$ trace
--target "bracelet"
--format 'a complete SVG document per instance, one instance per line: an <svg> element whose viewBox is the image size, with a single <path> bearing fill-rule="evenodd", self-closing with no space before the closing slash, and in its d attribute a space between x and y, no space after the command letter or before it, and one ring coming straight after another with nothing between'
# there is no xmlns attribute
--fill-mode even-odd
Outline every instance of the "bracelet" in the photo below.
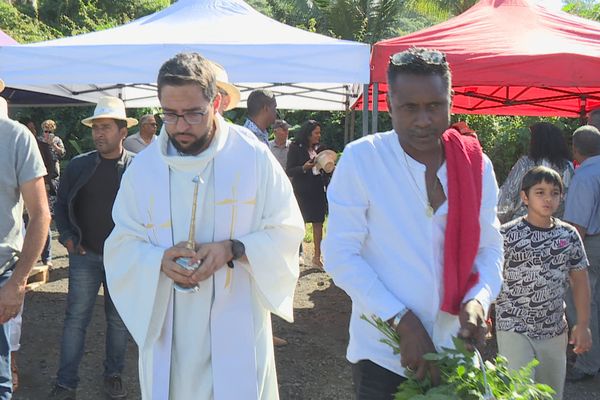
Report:
<svg viewBox="0 0 600 400"><path fill-rule="evenodd" d="M392 318L391 327L394 329L396 329L403 317L410 311L409 308L406 307L403 309L395 315L393 319Z"/></svg>

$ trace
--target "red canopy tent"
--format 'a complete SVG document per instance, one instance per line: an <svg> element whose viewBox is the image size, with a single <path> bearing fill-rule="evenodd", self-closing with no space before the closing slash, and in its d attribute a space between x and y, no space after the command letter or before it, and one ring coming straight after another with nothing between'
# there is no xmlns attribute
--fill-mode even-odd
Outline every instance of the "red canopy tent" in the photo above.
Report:
<svg viewBox="0 0 600 400"><path fill-rule="evenodd" d="M386 71L390 55L414 46L441 50L445 53L452 69L454 96L453 112L465 114L481 114L577 117L600 106L600 23L584 19L562 12L554 12L525 0L482 0L462 14L438 25L398 38L381 41L374 45L371 57L371 91L374 84L378 84L378 109L388 111L385 101L386 89ZM362 97L354 107L363 108ZM369 109L372 109L372 95L369 93Z"/></svg>

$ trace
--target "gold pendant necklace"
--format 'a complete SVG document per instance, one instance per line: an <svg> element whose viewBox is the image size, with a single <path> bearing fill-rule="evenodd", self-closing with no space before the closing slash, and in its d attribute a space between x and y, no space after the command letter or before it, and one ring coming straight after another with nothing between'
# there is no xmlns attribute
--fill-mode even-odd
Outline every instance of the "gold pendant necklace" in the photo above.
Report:
<svg viewBox="0 0 600 400"><path fill-rule="evenodd" d="M420 201L422 202L425 207L425 214L428 218L432 218L434 214L434 210L429 200L426 192L424 197L418 185L410 167L408 161L406 154L406 150L405 152L403 148L403 154L406 166L412 181L412 185L414 186L414 189L418 196ZM436 177L432 191L437 187L438 180L436 175Z"/></svg>

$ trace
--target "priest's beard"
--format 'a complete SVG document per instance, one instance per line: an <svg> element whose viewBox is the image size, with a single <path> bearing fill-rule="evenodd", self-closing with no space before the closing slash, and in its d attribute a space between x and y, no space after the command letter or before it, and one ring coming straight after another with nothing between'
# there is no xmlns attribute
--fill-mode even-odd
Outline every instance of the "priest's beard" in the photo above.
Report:
<svg viewBox="0 0 600 400"><path fill-rule="evenodd" d="M215 128L213 127L204 135L198 138L193 142L184 147L178 142L174 138L179 135L184 133L177 132L173 134L168 135L170 141L177 151L180 153L188 155L196 155L198 154L208 147L214 136Z"/></svg>

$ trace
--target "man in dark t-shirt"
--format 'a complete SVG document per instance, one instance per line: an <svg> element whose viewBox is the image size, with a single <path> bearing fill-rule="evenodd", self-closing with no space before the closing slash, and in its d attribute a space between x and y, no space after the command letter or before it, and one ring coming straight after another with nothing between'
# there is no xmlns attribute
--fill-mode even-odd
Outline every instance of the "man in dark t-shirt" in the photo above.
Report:
<svg viewBox="0 0 600 400"><path fill-rule="evenodd" d="M124 170L131 163L132 155L123 148L123 140L127 135L127 128L137 124L137 120L126 117L124 104L119 98L107 97L100 99L93 116L81 122L91 128L96 150L79 156L70 161L61 178L55 208L55 218L61 241L69 251L69 288L66 313L62 337L60 362L56 383L49 397L60 399L75 398L78 381L78 368L84 352L84 343L87 326L91 318L99 288L103 285L107 326L106 359L104 363L104 389L109 398L116 399L124 398L127 394L121 379L128 337L128 333L111 299L107 288L103 260L104 242L114 227L111 212Z"/></svg>

